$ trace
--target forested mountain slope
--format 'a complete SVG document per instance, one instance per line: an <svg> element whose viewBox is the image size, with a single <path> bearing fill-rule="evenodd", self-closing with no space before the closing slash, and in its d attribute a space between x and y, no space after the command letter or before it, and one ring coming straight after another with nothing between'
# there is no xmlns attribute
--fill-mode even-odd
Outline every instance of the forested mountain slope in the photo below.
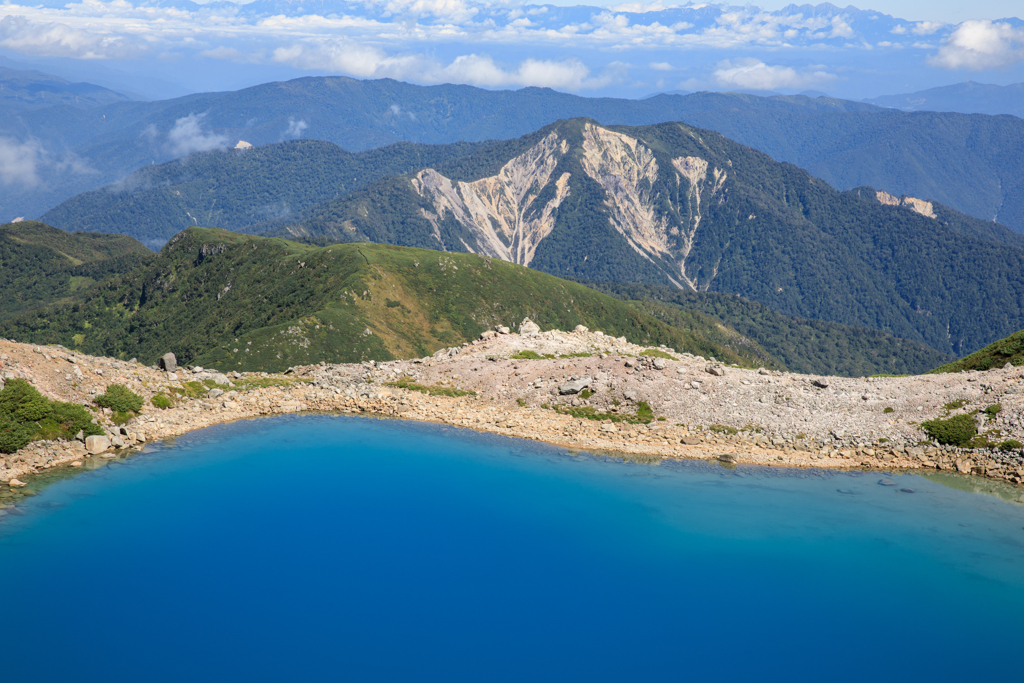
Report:
<svg viewBox="0 0 1024 683"><path fill-rule="evenodd" d="M761 304L733 295L714 292L698 292L663 286L614 283L585 283L600 291L634 302L643 310L673 325L679 314L698 312L722 321L762 347L794 372L825 374L839 376L869 376L879 374L919 374L953 359L921 343L898 338L874 329L825 321L785 316Z"/></svg>
<svg viewBox="0 0 1024 683"><path fill-rule="evenodd" d="M661 284L740 294L789 315L871 327L926 344L943 353L960 356L1024 326L1024 249L1012 245L1019 238L1001 227L963 217L946 222L932 204L865 189L840 192L805 171L708 131L673 123L637 128L603 126L578 118L558 123L517 140L494 144L448 164L378 181L341 199L316 207L309 219L284 227L280 234L319 243L361 240L486 254L578 280Z"/></svg>
<svg viewBox="0 0 1024 683"><path fill-rule="evenodd" d="M38 182L11 186L0 200L0 215L36 217L74 195L122 179L144 165L159 164L192 152L232 146L241 139L258 146L298 137L329 141L354 152L408 140L431 144L516 138L560 119L585 116L605 124L646 125L672 120L718 131L735 140L802 167L843 190L863 185L937 201L984 220L996 219L1018 231L1024 231L1024 171L1018 161L1024 154L1024 121L1015 117L925 112L902 112L832 98L774 97L716 93L661 95L642 100L580 97L538 88L498 92L456 85L417 86L386 79L365 82L338 76L269 83L233 92L199 94L158 102L126 102L85 110L67 106L48 107L28 113L18 110L0 112L0 134L17 143L38 145L46 161L37 167Z"/></svg>
<svg viewBox="0 0 1024 683"><path fill-rule="evenodd" d="M31 343L58 343L90 353L155 362L160 355L173 350L180 362L230 370L281 370L296 364L418 357L470 340L499 323L515 328L527 316L545 328L573 329L578 323L643 345L663 345L743 364L782 367L758 346L714 321L707 321L731 347L701 337L698 327L676 329L614 298L588 288L497 259L381 245L355 244L318 248L281 240L242 235L226 231L191 228L172 239L157 256L133 271L108 280L67 304L48 307L0 324L0 336Z"/></svg>
<svg viewBox="0 0 1024 683"><path fill-rule="evenodd" d="M86 230L131 235L156 250L177 233L193 225L214 226L244 233L259 224L287 219L319 203L342 196L384 176L406 173L426 166L444 163L472 152L484 143L453 143L445 146L402 143L358 153L348 152L328 141L298 140L250 148L198 152L173 162L142 167L120 183L76 196L45 213L40 220L65 230Z"/></svg>
<svg viewBox="0 0 1024 683"><path fill-rule="evenodd" d="M69 234L34 220L0 226L0 319L8 318L46 304L67 300L73 295L108 277L128 272L153 258L153 254L135 239L119 235L80 233Z"/></svg>

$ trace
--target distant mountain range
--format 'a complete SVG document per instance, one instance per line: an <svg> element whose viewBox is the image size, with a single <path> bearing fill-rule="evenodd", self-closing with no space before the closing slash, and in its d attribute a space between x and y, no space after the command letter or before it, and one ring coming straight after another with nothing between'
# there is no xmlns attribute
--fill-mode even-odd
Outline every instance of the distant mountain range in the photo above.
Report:
<svg viewBox="0 0 1024 683"><path fill-rule="evenodd" d="M94 84L81 82L73 83L55 76L37 71L14 69L0 66L0 103L6 108L33 110L56 105L65 105L73 107L88 108L128 101L132 99L126 95Z"/></svg>
<svg viewBox="0 0 1024 683"><path fill-rule="evenodd" d="M504 92L449 85L422 87L390 80L361 81L337 76L270 83L234 92L200 94L157 102L123 102L84 110L64 105L35 110L30 117L17 110L0 113L0 136L32 169L8 182L0 199L0 215L36 217L74 195L125 178L140 167L169 161L193 152L233 147L240 139L257 146L297 138L325 139L355 153L401 141L440 143L516 138L560 119L585 116L605 124L644 125L676 120L713 130L808 170L841 190L866 185L939 202L973 216L996 221L1024 233L1024 172L1018 160L1024 156L1024 119L952 113L902 112L844 100L798 96L762 98L739 94L660 95L642 100L579 97L536 87Z"/></svg>
<svg viewBox="0 0 1024 683"><path fill-rule="evenodd" d="M912 93L883 96L872 98L866 101L882 107L889 107L906 111L927 111L973 113L996 115L1006 114L1024 118L1024 82L1004 86L967 81L967 82L933 88Z"/></svg>
<svg viewBox="0 0 1024 683"><path fill-rule="evenodd" d="M711 131L670 123L644 127L603 127L583 118L552 125L517 140L491 144L464 158L407 175L381 179L343 197L317 206L305 220L283 226L274 234L319 243L365 241L486 254L564 277L591 281L648 283L739 294L788 315L870 327L926 344L946 354L962 355L1024 326L1024 245L1019 234L932 203L865 188L840 192L793 165L780 163Z"/></svg>

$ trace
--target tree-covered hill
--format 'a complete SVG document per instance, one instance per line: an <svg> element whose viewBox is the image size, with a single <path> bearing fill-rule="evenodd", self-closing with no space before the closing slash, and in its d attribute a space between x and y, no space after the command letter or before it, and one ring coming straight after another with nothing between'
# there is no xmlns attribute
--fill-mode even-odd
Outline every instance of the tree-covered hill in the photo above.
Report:
<svg viewBox="0 0 1024 683"><path fill-rule="evenodd" d="M8 318L44 305L66 300L101 280L130 271L152 259L152 253L136 240L120 235L85 233L68 233L35 221L25 221L0 226L0 319Z"/></svg>
<svg viewBox="0 0 1024 683"><path fill-rule="evenodd" d="M0 199L0 215L36 217L72 196L117 181L145 165L160 164L197 149L234 145L240 139L260 146L297 136L328 141L355 152L404 141L434 144L516 138L563 118L589 117L606 125L645 125L674 120L719 132L730 138L807 169L842 190L868 184L895 194L931 199L984 220L995 220L1024 233L1024 170L1018 162L1024 152L1024 121L1016 117L927 112L903 112L825 97L762 97L733 93L695 93L687 95L660 95L642 100L581 97L539 88L497 92L459 85L418 86L386 79L363 81L337 76L269 83L233 92L197 94L159 102L126 102L85 110L67 106L46 107L27 115L21 110L0 111L0 136L39 145L48 158L75 162L40 166L40 184L10 187ZM190 132L191 147L171 132Z"/></svg>
<svg viewBox="0 0 1024 683"><path fill-rule="evenodd" d="M584 119L563 121L516 140L490 144L465 157L415 174L379 180L345 197L313 208L307 220L287 225L278 234L321 244L360 240L497 255L549 273L584 281L649 283L742 295L787 315L872 328L927 345L950 357L969 352L1024 326L1024 253L1020 236L999 225L974 219L933 203L883 203L878 192L865 188L840 192L801 169L734 142L714 132L672 123L641 127L602 127Z"/></svg>
<svg viewBox="0 0 1024 683"><path fill-rule="evenodd" d="M700 313L722 321L762 347L794 372L826 374L840 376L869 376L879 374L920 374L951 358L923 344L892 336L870 328L785 316L761 304L735 295L712 292L697 292L661 286L614 283L585 283L598 290L636 303L642 310L673 325L679 316Z"/></svg>
<svg viewBox="0 0 1024 683"><path fill-rule="evenodd" d="M182 362L230 370L282 370L292 365L322 361L340 362L425 356L444 346L457 345L500 323L515 328L527 316L545 328L573 329L578 323L640 344L663 345L748 365L783 367L760 347L714 321L694 318L687 329L673 328L619 300L580 285L489 257L369 244L349 244L318 248L281 240L242 235L228 231L191 228L172 239L159 254L131 272L109 279L68 303L52 306L0 323L0 336L31 343L58 343L90 353L154 362L162 354L172 350ZM700 337L701 326L715 327L717 339L731 341L729 346Z"/></svg>
<svg viewBox="0 0 1024 683"><path fill-rule="evenodd" d="M244 233L259 225L293 217L319 203L342 196L384 176L406 173L426 166L444 163L474 151L481 143L453 143L445 146L402 143L358 153L350 153L330 142L299 140L250 148L198 152L173 162L142 167L119 183L75 196L44 214L40 220L65 230L84 230L131 235L156 250L177 233L193 225L214 226Z"/></svg>

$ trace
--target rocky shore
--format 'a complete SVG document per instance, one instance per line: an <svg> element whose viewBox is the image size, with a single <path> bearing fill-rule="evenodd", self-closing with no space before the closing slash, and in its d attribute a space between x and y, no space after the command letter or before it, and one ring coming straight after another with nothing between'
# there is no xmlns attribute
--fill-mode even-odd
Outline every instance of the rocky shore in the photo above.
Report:
<svg viewBox="0 0 1024 683"><path fill-rule="evenodd" d="M717 459L727 466L738 463L793 467L947 471L982 476L1017 484L1024 482L1024 452L1007 444L1024 441L1024 368L1010 367L983 372L905 377L839 378L737 368L664 348L652 349L584 329L544 332L526 321L517 335L504 328L484 334L480 340L415 360L297 367L282 373L221 373L200 368L179 368L169 372L130 361L88 356L60 347L41 347L0 340L0 378L25 378L50 399L88 404L110 384L124 384L146 399L141 413L123 424L113 424L110 411L98 411L96 421L107 435L84 440L36 442L13 454L0 454L0 479L16 491L31 476L54 467L70 467L218 423L257 416L306 411L328 411L429 421L541 441L581 450L610 451L644 457ZM926 420L975 411L980 434L1001 448L958 449L929 442L919 423ZM175 397L174 405L161 410L150 402L158 394Z"/></svg>

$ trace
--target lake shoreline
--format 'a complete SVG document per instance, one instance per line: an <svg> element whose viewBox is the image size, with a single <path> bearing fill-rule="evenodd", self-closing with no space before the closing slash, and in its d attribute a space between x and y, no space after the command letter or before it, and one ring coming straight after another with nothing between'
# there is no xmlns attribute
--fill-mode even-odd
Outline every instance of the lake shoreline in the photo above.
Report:
<svg viewBox="0 0 1024 683"><path fill-rule="evenodd" d="M664 353L672 360L651 362L644 349L616 339L612 349L595 348L595 334L550 332L531 337L513 334L440 352L432 358L376 363L302 366L283 374L233 373L229 376L200 368L169 373L135 363L85 355L62 348L0 342L6 368L13 368L51 399L86 403L109 383L122 383L147 399L142 411L124 425L114 425L107 414L100 415L99 423L126 448L162 440L221 423L262 416L306 412L369 415L430 422L543 442L569 449L620 453L630 457L718 460L726 465L749 464L796 468L893 471L941 471L979 475L1017 485L1024 481L1021 455L918 444L913 422L891 419L865 399L835 415L824 415L848 424L848 435L791 409L753 400L741 405L728 397L762 383L766 391L788 391L799 400L811 380L844 391L843 385L880 387L869 378L823 378L712 366L721 376L707 371L705 359ZM89 453L83 442L34 442L15 454L0 458L0 481L15 482L47 469L81 463L105 453ZM1016 393L1020 368L983 373L1005 385L1002 425L1016 426L1024 405L1024 394ZM595 391L565 395L557 377L577 377L597 369L602 375L585 377ZM973 392L972 378L956 375L906 378L923 384L930 391L953 378ZM566 351L563 357L515 360L516 348L529 345L547 353L549 347ZM941 413L941 403L959 387L933 397L910 396L910 402L940 404L914 413L924 418ZM176 396L176 405L161 411L149 402L158 393ZM765 427L729 427L729 421L743 425L744 411L769 424ZM787 419L806 426L807 434L787 432L780 424ZM583 413L598 402L597 414L604 419L587 419ZM640 419L640 404L649 405L650 417ZM203 394L189 398L186 390L202 388ZM877 437L884 425L893 441ZM817 388L811 398L832 392ZM992 382L979 383L989 393Z"/></svg>

